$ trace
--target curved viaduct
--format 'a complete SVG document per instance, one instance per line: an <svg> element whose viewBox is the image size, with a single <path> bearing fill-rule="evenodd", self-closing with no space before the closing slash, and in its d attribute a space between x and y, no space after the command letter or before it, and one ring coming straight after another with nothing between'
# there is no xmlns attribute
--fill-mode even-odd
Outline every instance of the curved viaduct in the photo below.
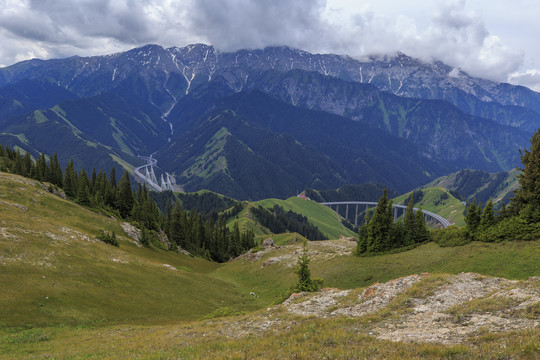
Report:
<svg viewBox="0 0 540 360"><path fill-rule="evenodd" d="M345 206L345 218L348 219L349 209L349 205L355 205L355 219L354 223L357 227L358 209L359 205L366 207L366 211L370 207L377 206L379 202L357 201L347 201L343 202L323 202L319 204L324 205L330 207L335 206L335 212L339 214L339 206ZM422 210L425 216L436 221L440 223L443 228L447 227L451 225L449 221L441 216L432 212L426 210ZM393 204L394 212L394 219L398 219L398 211L401 209L404 214L406 207L408 206L396 204ZM418 211L418 208L414 208L413 211Z"/></svg>
<svg viewBox="0 0 540 360"><path fill-rule="evenodd" d="M159 182L154 172L153 168L157 163L157 159L152 158L154 154L152 154L148 157L144 156L137 156L141 159L147 162L146 164L135 168L133 171L136 179L144 182L150 186L150 187L159 192L166 190L173 190L174 180L170 174L166 173L165 180L161 174L161 181Z"/></svg>

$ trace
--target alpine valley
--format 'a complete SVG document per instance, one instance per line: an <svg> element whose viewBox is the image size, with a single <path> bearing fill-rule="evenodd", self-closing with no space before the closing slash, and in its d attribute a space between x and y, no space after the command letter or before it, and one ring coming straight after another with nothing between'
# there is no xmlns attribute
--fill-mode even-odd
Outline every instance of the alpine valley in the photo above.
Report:
<svg viewBox="0 0 540 360"><path fill-rule="evenodd" d="M509 171L519 164L519 149L526 146L534 130L540 126L540 94L526 88L479 79L439 62L425 63L400 53L393 57L377 57L361 60L345 56L313 54L287 47L268 47L261 50L242 50L230 53L218 51L211 46L196 44L181 48L150 45L113 55L25 61L0 69L0 143L33 155L58 153L60 163L66 164L72 157L76 167L108 169L113 166L130 170L145 163L137 157L153 155L162 171L170 173L185 191L210 190L238 199L256 200L271 197L286 198L305 188L322 190L366 182L380 183L402 193L464 168L493 172Z"/></svg>

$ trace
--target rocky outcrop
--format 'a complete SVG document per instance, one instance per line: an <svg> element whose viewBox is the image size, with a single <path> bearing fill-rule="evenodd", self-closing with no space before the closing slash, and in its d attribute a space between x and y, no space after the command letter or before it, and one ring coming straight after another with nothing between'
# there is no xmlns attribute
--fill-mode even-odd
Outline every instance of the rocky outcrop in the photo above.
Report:
<svg viewBox="0 0 540 360"><path fill-rule="evenodd" d="M488 277L472 273L463 273L451 276L435 278L427 274L413 275L397 279L381 284L377 283L367 288L351 300L352 290L324 289L316 294L302 293L294 294L281 305L291 313L304 316L331 317L341 316L352 317L375 316L373 326L369 327L369 333L381 339L396 341L430 342L451 344L463 342L469 336L482 332L500 332L540 328L540 319L537 313L540 300L540 279L534 276L526 281L519 281ZM392 312L380 313L388 307L392 308ZM416 284L415 291L407 291Z"/></svg>
<svg viewBox="0 0 540 360"><path fill-rule="evenodd" d="M275 247L275 244L272 238L268 238L262 241L261 247L265 249Z"/></svg>

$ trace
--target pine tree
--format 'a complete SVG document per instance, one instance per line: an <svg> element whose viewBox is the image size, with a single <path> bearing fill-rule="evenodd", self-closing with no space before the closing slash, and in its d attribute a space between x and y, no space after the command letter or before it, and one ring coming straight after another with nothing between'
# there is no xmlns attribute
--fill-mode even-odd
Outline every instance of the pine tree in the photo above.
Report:
<svg viewBox="0 0 540 360"><path fill-rule="evenodd" d="M310 260L308 255L307 244L307 240L304 238L303 243L302 254L298 258L297 267L294 272L298 275L298 282L293 289L295 291L302 292L300 291L314 292L318 290L321 284L320 282L311 279L311 273L309 267Z"/></svg>
<svg viewBox="0 0 540 360"><path fill-rule="evenodd" d="M18 175L25 176L24 165L23 159L17 151L17 155L15 158L14 162L12 166L12 172Z"/></svg>
<svg viewBox="0 0 540 360"><path fill-rule="evenodd" d="M415 216L415 225L414 232L415 236L414 239L415 243L422 243L427 242L430 238L430 233L428 229L425 221L424 214L421 208L420 208L416 211Z"/></svg>
<svg viewBox="0 0 540 360"><path fill-rule="evenodd" d="M31 171L33 166L34 166L31 156L29 152L26 152L23 159L23 176L28 177Z"/></svg>
<svg viewBox="0 0 540 360"><path fill-rule="evenodd" d="M405 212L404 221L404 232L405 230L404 239L404 245L410 245L415 243L416 233L415 235L416 223L414 211L414 206L413 193L411 193L409 201Z"/></svg>
<svg viewBox="0 0 540 360"><path fill-rule="evenodd" d="M531 223L540 221L540 128L535 131L530 141L531 145L529 150L520 148L521 162L523 166L522 171L517 177L519 182L519 187L514 193L514 197L511 202L511 212L517 213L528 222Z"/></svg>
<svg viewBox="0 0 540 360"><path fill-rule="evenodd" d="M481 218L481 204L476 205L476 199L473 199L473 201L469 206L467 209L467 213L465 217L465 221L467 225L468 230L472 233L474 233L478 228L480 224Z"/></svg>
<svg viewBox="0 0 540 360"><path fill-rule="evenodd" d="M386 188L383 195L380 199L368 226L367 248L367 252L371 253L382 252L388 250L392 239L390 238L391 226L393 222L392 207L392 203L388 201Z"/></svg>
<svg viewBox="0 0 540 360"><path fill-rule="evenodd" d="M74 164L72 158L66 167L66 168L64 176L64 191L67 197L72 199L76 198L78 189L77 186L77 176L74 169Z"/></svg>
<svg viewBox="0 0 540 360"><path fill-rule="evenodd" d="M508 211L505 202L504 198L501 202L501 205L499 210L497 214L497 221L500 221L504 219L508 216Z"/></svg>
<svg viewBox="0 0 540 360"><path fill-rule="evenodd" d="M496 221L494 212L492 199L490 198L488 202L485 206L481 216L480 226L482 230L488 229L490 227L494 225Z"/></svg>
<svg viewBox="0 0 540 360"><path fill-rule="evenodd" d="M90 193L93 195L95 195L97 191L97 176L95 166L92 171L90 182Z"/></svg>
<svg viewBox="0 0 540 360"><path fill-rule="evenodd" d="M55 153L50 158L49 164L48 168L46 181L50 182L51 183L60 187L62 187L62 177L63 179L61 167L58 160L57 154Z"/></svg>
<svg viewBox="0 0 540 360"><path fill-rule="evenodd" d="M109 178L109 182L111 187L115 189L116 189L117 185L117 183L115 169L116 168L112 167L111 170Z"/></svg>
<svg viewBox="0 0 540 360"><path fill-rule="evenodd" d="M357 254L359 255L364 253L367 251L368 235L368 226L370 218L369 211L370 210L367 210L362 223L360 227L359 228L357 246Z"/></svg>
<svg viewBox="0 0 540 360"><path fill-rule="evenodd" d="M241 245L240 233L238 225L238 222L235 222L233 226L233 231L231 235L231 245L230 254L232 258L236 257L241 254L242 250Z"/></svg>
<svg viewBox="0 0 540 360"><path fill-rule="evenodd" d="M89 184L89 180L86 172L83 168L79 173L78 179L77 192L77 203L81 204L86 206L90 204Z"/></svg>
<svg viewBox="0 0 540 360"><path fill-rule="evenodd" d="M183 234L183 229L184 225L182 219L182 213L185 213L180 209L178 201L176 202L171 215L169 234L170 234L169 238L176 246L180 246L185 249L185 240Z"/></svg>
<svg viewBox="0 0 540 360"><path fill-rule="evenodd" d="M130 214L133 207L134 201L133 192L132 192L130 179L128 171L125 171L120 181L118 191L118 195L116 204L116 208L119 210L121 217L125 218Z"/></svg>

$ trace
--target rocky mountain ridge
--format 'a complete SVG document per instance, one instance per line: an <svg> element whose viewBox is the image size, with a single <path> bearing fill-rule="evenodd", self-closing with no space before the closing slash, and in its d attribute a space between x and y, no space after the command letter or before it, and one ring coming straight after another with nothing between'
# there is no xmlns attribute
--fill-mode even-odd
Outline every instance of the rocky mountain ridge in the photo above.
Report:
<svg viewBox="0 0 540 360"><path fill-rule="evenodd" d="M258 198L292 195L296 189L309 187L334 188L349 183L376 181L403 191L422 185L436 177L465 168L493 171L509 170L519 163L518 149L527 145L531 133L540 123L535 104L537 94L526 89L477 79L437 62L428 64L401 54L391 57L360 60L345 56L312 54L287 47L278 47L222 53L208 45L196 44L180 48L149 45L113 55L46 60L30 60L0 69L0 143L30 151L34 157L40 152L61 154L63 164L73 156L77 168L121 166L127 168L142 165L136 155L158 154L159 166L178 177L191 190L206 188L231 196ZM240 169L248 163L261 178L254 183L245 179ZM285 194L278 192L265 174L280 174ZM251 140L256 136L266 138L265 148ZM215 119L222 119L222 126L209 132ZM325 169L341 169L329 175ZM272 149L273 142L284 148ZM295 161L290 154L299 154Z"/></svg>
<svg viewBox="0 0 540 360"><path fill-rule="evenodd" d="M427 63L400 53L395 56L373 57L361 60L333 54L314 54L284 46L277 46L254 50L241 50L234 52L220 52L212 46L201 44L193 44L183 47L164 48L158 45L148 45L125 52L110 55L49 60L30 60L15 64L0 70L0 86L27 78L34 79L55 74L58 85L83 96L93 95L113 88L132 77L135 72L143 74L145 79L153 83L149 89L149 100L165 112L180 98L202 83L207 82L218 76L223 76L234 91L241 91L249 79L251 70L263 71L272 70L283 72L295 69L312 72L349 81L371 84L382 90L401 96L429 99L443 99L474 115L482 116L473 109L473 103L489 107L498 104L496 108L528 113L529 117L540 120L540 94L526 88L473 77L459 69L453 68L438 61Z"/></svg>

